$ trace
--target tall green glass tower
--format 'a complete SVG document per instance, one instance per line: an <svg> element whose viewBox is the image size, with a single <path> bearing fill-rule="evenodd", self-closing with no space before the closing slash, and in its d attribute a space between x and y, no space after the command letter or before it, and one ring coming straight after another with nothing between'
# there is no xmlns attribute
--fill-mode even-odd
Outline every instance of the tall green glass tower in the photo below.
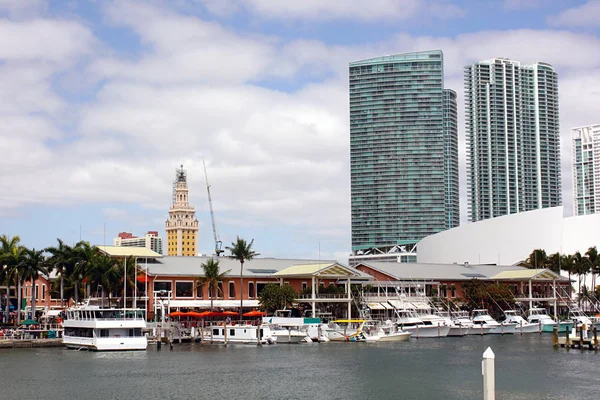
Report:
<svg viewBox="0 0 600 400"><path fill-rule="evenodd" d="M351 191L352 249L354 253L377 249L388 251L399 246L412 245L427 236L458 225L459 221L458 175L458 148L456 114L456 93L443 89L443 53L435 50L380 57L353 62L349 66Z"/></svg>

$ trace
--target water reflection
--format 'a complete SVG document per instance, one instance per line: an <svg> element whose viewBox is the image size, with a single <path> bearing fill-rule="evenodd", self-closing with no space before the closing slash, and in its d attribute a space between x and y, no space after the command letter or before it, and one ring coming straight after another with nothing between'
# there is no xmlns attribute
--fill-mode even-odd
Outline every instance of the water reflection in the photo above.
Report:
<svg viewBox="0 0 600 400"><path fill-rule="evenodd" d="M481 355L489 345L496 352L497 399L567 399L596 398L600 388L596 370L600 356L594 352L551 348L551 336L538 334L413 340L409 342L368 344L362 343L338 343L262 346L242 345L216 346L193 344L176 344L172 352L166 346L159 352L153 346L148 352L110 353L93 353L54 349L13 349L0 351L0 383L2 398L32 398L61 399L67 398L112 399L220 398L269 399L481 399Z"/></svg>

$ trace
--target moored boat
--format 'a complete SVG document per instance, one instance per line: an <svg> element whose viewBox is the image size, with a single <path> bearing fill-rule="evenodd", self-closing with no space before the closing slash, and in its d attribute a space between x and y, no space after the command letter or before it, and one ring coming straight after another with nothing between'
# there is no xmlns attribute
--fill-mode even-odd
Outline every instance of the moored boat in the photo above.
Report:
<svg viewBox="0 0 600 400"><path fill-rule="evenodd" d="M489 332L491 334L514 334L516 327L516 323L504 322L500 323L491 317L486 309L474 309L473 312L473 316L472 320L474 325L480 325L491 328Z"/></svg>
<svg viewBox="0 0 600 400"><path fill-rule="evenodd" d="M144 317L144 310L134 309L117 309L111 308L105 309L94 306L84 305L84 306L68 309L63 324L64 329L63 343L67 348L86 349L100 351L147 350L147 338L143 332L147 326Z"/></svg>
<svg viewBox="0 0 600 400"><path fill-rule="evenodd" d="M538 324L542 326L542 332L553 332L554 326L558 324L559 332L564 332L569 331L573 328L574 322L564 321L557 323L553 318L549 316L544 308L533 308L529 310L529 314L527 318L527 321L534 324Z"/></svg>
<svg viewBox="0 0 600 400"><path fill-rule="evenodd" d="M481 335L488 334L492 328L487 326L481 325L475 325L471 319L466 311L462 311L458 312L453 312L453 322L459 326L467 329L466 335Z"/></svg>
<svg viewBox="0 0 600 400"><path fill-rule="evenodd" d="M412 333L410 332L399 329L397 325L393 324L391 320L387 320L384 324L377 321L367 321L363 327L363 331L367 342L393 342L408 341Z"/></svg>
<svg viewBox="0 0 600 400"><path fill-rule="evenodd" d="M239 324L241 325L223 324L216 324L205 327L202 333L203 340L207 342L245 344L275 344L277 341L277 337L273 335L273 332L269 325L263 325L256 326Z"/></svg>
<svg viewBox="0 0 600 400"><path fill-rule="evenodd" d="M439 324L434 325L432 324L427 325L418 317L415 314L412 310L396 310L397 318L395 322L401 329L412 333L412 337L417 338L427 338L446 337L450 330L450 326L447 326Z"/></svg>
<svg viewBox="0 0 600 400"><path fill-rule="evenodd" d="M504 310L505 318L503 322L512 323L516 323L515 333L541 333L541 325L528 322L528 321L523 318L519 314L516 310Z"/></svg>

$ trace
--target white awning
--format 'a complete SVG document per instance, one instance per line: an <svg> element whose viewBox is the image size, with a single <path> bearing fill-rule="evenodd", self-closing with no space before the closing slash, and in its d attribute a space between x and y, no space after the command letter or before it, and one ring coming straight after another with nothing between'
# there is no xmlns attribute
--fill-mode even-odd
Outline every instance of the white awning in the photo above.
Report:
<svg viewBox="0 0 600 400"><path fill-rule="evenodd" d="M173 308L210 308L211 304L211 300L164 300L163 306ZM240 300L213 300L213 308L240 308ZM259 306L259 300L243 300L243 307L254 308ZM155 303L160 304L160 300L156 298Z"/></svg>
<svg viewBox="0 0 600 400"><path fill-rule="evenodd" d="M371 310L380 310L385 309L383 305L380 303L369 303L368 306Z"/></svg>
<svg viewBox="0 0 600 400"><path fill-rule="evenodd" d="M385 303L381 303L384 308L390 310L394 309L394 307L388 303L386 301Z"/></svg>

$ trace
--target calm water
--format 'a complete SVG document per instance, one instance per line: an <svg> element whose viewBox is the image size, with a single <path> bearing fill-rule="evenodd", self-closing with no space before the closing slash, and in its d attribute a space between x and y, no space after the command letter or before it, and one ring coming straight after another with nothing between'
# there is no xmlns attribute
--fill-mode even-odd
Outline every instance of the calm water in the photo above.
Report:
<svg viewBox="0 0 600 400"><path fill-rule="evenodd" d="M481 361L483 352L490 345L496 354L496 399L600 399L600 355L588 350L554 350L551 345L551 335L519 335L412 340L406 343L387 344L343 343L255 346L201 346L197 344L176 344L172 352L166 346L160 351L121 353L102 353L80 352L60 348L0 350L0 399L176 399L350 399L482 399Z"/></svg>

